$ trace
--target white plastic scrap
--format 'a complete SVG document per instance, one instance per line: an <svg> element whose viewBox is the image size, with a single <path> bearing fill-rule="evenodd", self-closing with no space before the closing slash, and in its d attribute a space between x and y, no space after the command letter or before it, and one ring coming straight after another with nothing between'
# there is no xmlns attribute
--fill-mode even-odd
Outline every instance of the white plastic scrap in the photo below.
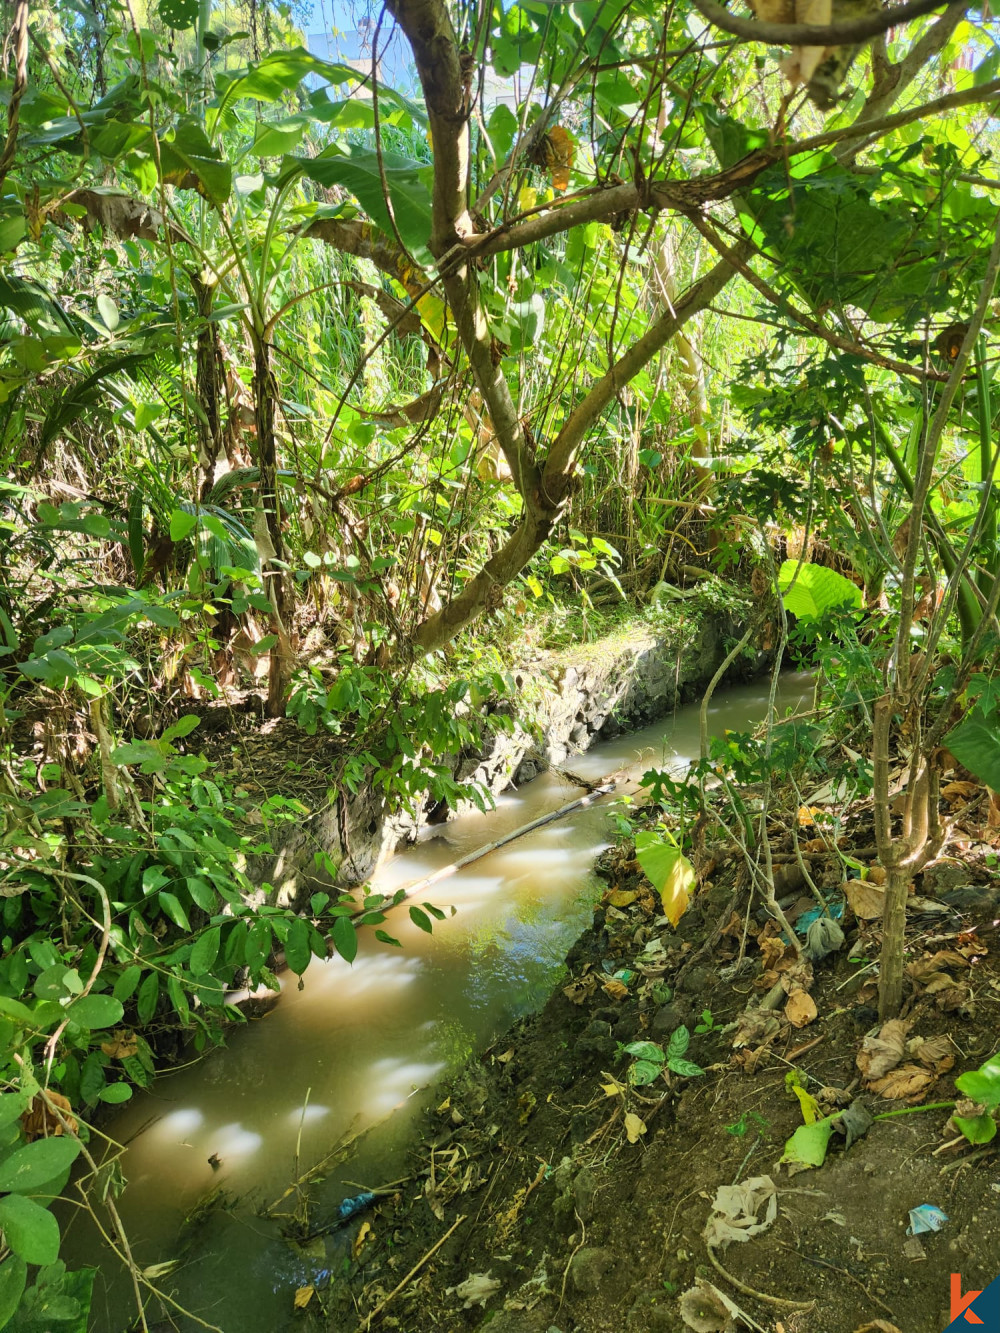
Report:
<svg viewBox="0 0 1000 1333"><path fill-rule="evenodd" d="M704 1236L709 1248L725 1248L731 1241L744 1242L763 1231L773 1223L777 1215L777 1189L770 1176L758 1176L737 1185L719 1187L713 1201L713 1212L706 1225ZM762 1208L764 1212L762 1220L757 1219Z"/></svg>
<svg viewBox="0 0 1000 1333"><path fill-rule="evenodd" d="M447 1295L455 1294L464 1300L463 1309L469 1309L478 1304L485 1307L486 1302L501 1288L501 1282L491 1278L490 1270L485 1273L473 1273L461 1283L454 1287L445 1289Z"/></svg>

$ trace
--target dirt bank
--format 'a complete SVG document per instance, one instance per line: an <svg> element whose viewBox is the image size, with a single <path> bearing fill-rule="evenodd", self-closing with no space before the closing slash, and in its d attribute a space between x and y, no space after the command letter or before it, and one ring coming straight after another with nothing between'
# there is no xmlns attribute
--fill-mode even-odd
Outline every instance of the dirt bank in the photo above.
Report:
<svg viewBox="0 0 1000 1333"><path fill-rule="evenodd" d="M948 1109L921 1109L955 1099L954 1076L979 1066L997 1045L996 903L988 829L963 825L959 808L952 845L921 879L911 908L908 995L895 1059L878 1048L872 960L878 955L878 922L853 913L867 910L856 879L841 919L847 943L825 960L805 965L747 899L743 862L727 845L708 846L700 858L701 891L674 933L625 843L606 857L607 894L568 960L568 976L541 1013L519 1024L445 1089L412 1161L412 1175L339 1241L343 1275L319 1283L306 1308L316 1327L340 1333L369 1328L504 1333L600 1333L728 1327L704 1307L712 1283L745 1313L732 1325L789 1333L850 1333L861 1328L937 1333L948 1324L950 1274L960 1272L964 1290L984 1288L1000 1271L999 1171L993 1146L974 1149L948 1125ZM905 1112L875 1121L847 1150L844 1135L834 1133L824 1166L793 1174L779 1163L786 1141L803 1122L802 1100L788 1084L791 1072L821 1116L860 1100L870 1113ZM776 1213L770 1222L766 1197L756 1216L765 1225L745 1243L707 1247L705 1232L718 1188L763 1177L776 1186ZM871 863L871 813L862 805L846 814L836 850L819 829L803 828L814 879L842 903L843 855L863 866ZM668 1073L643 1086L630 1083L627 1043L650 1040L665 1050L682 1027L691 1035L685 1058L704 1072ZM947 1217L940 1231L908 1238L909 1210L935 1204ZM797 895L798 868L785 870L789 917L815 904ZM787 868L791 843L776 821L771 849ZM877 896L878 866L865 879Z"/></svg>

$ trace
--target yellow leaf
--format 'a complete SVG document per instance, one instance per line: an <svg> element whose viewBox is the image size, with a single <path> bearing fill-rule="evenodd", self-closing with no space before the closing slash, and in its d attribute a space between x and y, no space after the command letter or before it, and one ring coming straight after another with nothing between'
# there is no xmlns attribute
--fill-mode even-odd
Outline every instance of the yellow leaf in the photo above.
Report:
<svg viewBox="0 0 1000 1333"><path fill-rule="evenodd" d="M813 824L815 815L822 812L818 807L809 807L804 805L799 807L798 812L798 822L800 826L805 827Z"/></svg>
<svg viewBox="0 0 1000 1333"><path fill-rule="evenodd" d="M526 184L521 186L517 198L518 207L521 212L525 212L535 207L537 203L538 193L536 189Z"/></svg>
<svg viewBox="0 0 1000 1333"><path fill-rule="evenodd" d="M637 1115L631 1112L625 1115L625 1126L628 1142L632 1144L638 1142L639 1138L647 1132L647 1127L644 1121Z"/></svg>
<svg viewBox="0 0 1000 1333"><path fill-rule="evenodd" d="M797 1071L791 1070L785 1077L786 1085L799 1101L804 1123L809 1126L821 1118L821 1110L816 1099L809 1094L802 1085L801 1078Z"/></svg>
<svg viewBox="0 0 1000 1333"><path fill-rule="evenodd" d="M352 1259L357 1260L366 1242L374 1236L373 1229L370 1222L366 1221L362 1224L352 1244Z"/></svg>
<svg viewBox="0 0 1000 1333"><path fill-rule="evenodd" d="M602 1089L607 1097L611 1097L622 1094L624 1090L623 1086L616 1081L612 1081L601 1085Z"/></svg>
<svg viewBox="0 0 1000 1333"><path fill-rule="evenodd" d="M308 1305L314 1294L314 1287L310 1285L305 1287L298 1288L295 1293L294 1300L294 1309L303 1309Z"/></svg>
<svg viewBox="0 0 1000 1333"><path fill-rule="evenodd" d="M638 891L617 889L610 892L605 899L609 904L619 908L626 907L635 901L639 896Z"/></svg>

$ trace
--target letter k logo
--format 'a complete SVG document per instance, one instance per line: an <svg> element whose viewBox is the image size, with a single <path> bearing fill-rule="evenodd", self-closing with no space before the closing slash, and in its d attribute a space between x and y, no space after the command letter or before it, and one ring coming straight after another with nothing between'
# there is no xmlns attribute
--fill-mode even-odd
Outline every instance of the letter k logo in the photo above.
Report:
<svg viewBox="0 0 1000 1333"><path fill-rule="evenodd" d="M981 1291L969 1291L963 1295L961 1289L961 1275L953 1273L951 1277L951 1289L950 1293L951 1319L953 1323L964 1312L964 1320L971 1325L983 1325L984 1321L973 1311L968 1308L982 1293Z"/></svg>

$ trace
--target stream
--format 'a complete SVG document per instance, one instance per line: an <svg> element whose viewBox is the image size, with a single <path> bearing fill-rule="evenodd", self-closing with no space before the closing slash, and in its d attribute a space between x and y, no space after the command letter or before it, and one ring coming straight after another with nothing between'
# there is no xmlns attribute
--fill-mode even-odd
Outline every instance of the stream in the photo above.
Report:
<svg viewBox="0 0 1000 1333"><path fill-rule="evenodd" d="M385 928L402 942L402 950L381 944L366 930L355 962L313 960L299 990L294 976L284 978L280 1002L263 1018L233 1032L226 1047L157 1080L153 1091L137 1096L106 1130L127 1148L122 1165L128 1184L118 1204L137 1262L148 1266L178 1256L181 1225L207 1192L220 1187L236 1204L210 1212L176 1270L158 1283L207 1324L229 1333L279 1333L293 1327L292 1294L327 1269L338 1275L355 1224L329 1239L326 1259L307 1259L282 1240L277 1224L258 1215L342 1138L370 1127L347 1161L313 1191L312 1219L328 1218L342 1198L409 1174L408 1157L437 1084L526 1014L541 1007L558 980L565 954L587 923L603 886L592 871L595 857L611 840L610 806L650 767L681 769L698 754L699 709L693 704L643 730L619 736L569 760L567 766L592 782L628 765L616 793L522 837L417 896L456 913L427 935L412 924L404 906L393 912ZM413 882L583 794L567 778L551 772L498 799L494 811L466 815L442 826L383 866L374 884L385 892ZM79 1214L64 1223L66 1260L98 1266L91 1328L106 1333L124 1329L134 1315L134 1297L117 1260ZM768 680L718 694L709 711L710 731L745 730L765 718ZM779 689L779 715L801 700L810 686L805 676L785 675ZM176 1326L188 1333L200 1324L178 1316Z"/></svg>

